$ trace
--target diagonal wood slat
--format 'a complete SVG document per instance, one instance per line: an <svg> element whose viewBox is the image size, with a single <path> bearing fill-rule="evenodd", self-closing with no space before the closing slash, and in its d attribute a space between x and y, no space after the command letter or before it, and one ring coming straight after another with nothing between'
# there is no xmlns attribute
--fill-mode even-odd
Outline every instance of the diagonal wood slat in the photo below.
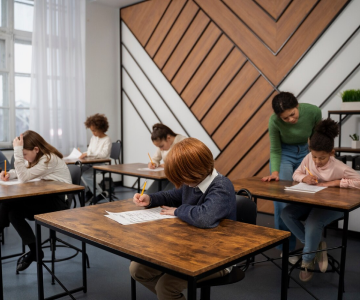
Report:
<svg viewBox="0 0 360 300"><path fill-rule="evenodd" d="M277 20L289 4L292 0L254 0L263 10L269 14L276 20Z"/></svg>

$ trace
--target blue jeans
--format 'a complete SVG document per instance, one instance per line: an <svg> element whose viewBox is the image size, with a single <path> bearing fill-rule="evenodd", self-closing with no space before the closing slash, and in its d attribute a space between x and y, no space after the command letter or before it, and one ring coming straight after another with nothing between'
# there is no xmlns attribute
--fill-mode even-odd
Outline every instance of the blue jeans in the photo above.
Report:
<svg viewBox="0 0 360 300"><path fill-rule="evenodd" d="M321 240L323 228L333 221L342 217L344 212L333 211L324 209L314 208L302 205L290 204L284 208L281 214L281 218L291 231L304 245L303 253L314 251L316 251ZM317 253L311 253L309 254L303 254L302 257L303 261L308 262L313 261ZM305 226L301 221L305 221Z"/></svg>
<svg viewBox="0 0 360 300"><path fill-rule="evenodd" d="M282 144L282 151L280 167L279 176L279 180L288 180L293 181L292 177L294 172L298 167L301 163L303 159L309 152L308 148L308 144L295 145ZM287 205L286 203L278 202L274 201L274 218L275 228L281 230L290 231L281 218L281 212ZM296 238L292 232L289 242L289 251L295 250L296 244ZM282 244L276 247L282 251Z"/></svg>

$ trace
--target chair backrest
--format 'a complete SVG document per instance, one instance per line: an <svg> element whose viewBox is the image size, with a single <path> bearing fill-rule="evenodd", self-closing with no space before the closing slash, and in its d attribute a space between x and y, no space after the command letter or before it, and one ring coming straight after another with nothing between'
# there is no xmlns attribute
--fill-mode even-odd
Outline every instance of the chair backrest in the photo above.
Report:
<svg viewBox="0 0 360 300"><path fill-rule="evenodd" d="M4 170L5 162L4 164L5 159L7 163L7 171L11 169L11 165L9 161L1 151L0 152L0 166L1 170Z"/></svg>
<svg viewBox="0 0 360 300"><path fill-rule="evenodd" d="M252 197L249 191L244 189L238 192L236 196L237 221L238 221L250 224L256 225L257 210L257 206L255 202L253 200L252 202ZM243 195L247 195L247 197L245 196Z"/></svg>
<svg viewBox="0 0 360 300"><path fill-rule="evenodd" d="M15 159L13 154L11 158L11 164L10 162L11 169L14 169L16 167L14 165Z"/></svg>
<svg viewBox="0 0 360 300"><path fill-rule="evenodd" d="M120 157L122 146L122 142L119 140L115 141L117 142L112 143L111 153L110 154L110 158L115 160L115 164L120 164Z"/></svg>
<svg viewBox="0 0 360 300"><path fill-rule="evenodd" d="M69 164L67 165L69 169L71 175L72 181L72 183L76 185L80 185L81 181L81 169L82 165L80 161L79 161L74 164ZM67 195L69 208L71 207L73 200L76 208L75 199L75 194L69 194Z"/></svg>

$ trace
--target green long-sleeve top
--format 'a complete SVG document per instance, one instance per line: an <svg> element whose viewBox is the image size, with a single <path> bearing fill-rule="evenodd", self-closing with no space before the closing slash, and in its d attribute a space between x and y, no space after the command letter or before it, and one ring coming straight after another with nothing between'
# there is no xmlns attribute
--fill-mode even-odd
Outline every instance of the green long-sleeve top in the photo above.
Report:
<svg viewBox="0 0 360 300"><path fill-rule="evenodd" d="M298 108L299 110L299 118L297 123L293 124L285 122L275 114L272 115L269 120L269 133L271 146L270 147L270 154L271 170L272 172L280 170L281 154L281 144L283 143L293 145L298 145L307 143L309 138L313 134L314 126L322 119L321 109L314 105L305 103L300 103Z"/></svg>

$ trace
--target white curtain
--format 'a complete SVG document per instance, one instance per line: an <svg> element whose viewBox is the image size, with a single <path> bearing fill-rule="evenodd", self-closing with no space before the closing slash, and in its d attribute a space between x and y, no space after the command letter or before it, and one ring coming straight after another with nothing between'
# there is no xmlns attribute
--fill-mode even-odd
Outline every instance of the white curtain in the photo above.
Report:
<svg viewBox="0 0 360 300"><path fill-rule="evenodd" d="M34 23L33 34L31 88L30 115L30 129L39 133L48 142L58 149L65 156L69 154L74 147L80 147L82 151L86 149L86 132L84 124L86 114L85 107L85 0L35 0L34 5Z"/></svg>

